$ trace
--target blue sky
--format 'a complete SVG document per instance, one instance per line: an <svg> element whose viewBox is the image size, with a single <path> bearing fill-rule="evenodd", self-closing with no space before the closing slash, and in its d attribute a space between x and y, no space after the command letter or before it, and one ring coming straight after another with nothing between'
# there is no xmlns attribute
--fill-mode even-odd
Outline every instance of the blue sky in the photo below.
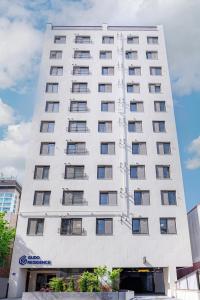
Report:
<svg viewBox="0 0 200 300"><path fill-rule="evenodd" d="M163 24L165 30L170 70L179 143L187 206L188 210L200 201L200 123L199 119L200 105L200 57L199 53L200 43L200 20L199 16L200 4L199 0L164 0L68 0L58 0L54 1L48 0L0 0L0 37L2 42L0 50L0 173L17 176L19 180L23 181L24 163L30 137L30 123L34 107L40 57L43 33L47 22L59 25L99 25L106 23L113 25L147 25Z"/></svg>

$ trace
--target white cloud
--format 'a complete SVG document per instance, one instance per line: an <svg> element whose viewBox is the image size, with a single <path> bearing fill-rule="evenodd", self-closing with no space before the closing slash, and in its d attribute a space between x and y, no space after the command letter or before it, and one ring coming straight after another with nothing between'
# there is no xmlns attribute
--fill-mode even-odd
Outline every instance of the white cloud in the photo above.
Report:
<svg viewBox="0 0 200 300"><path fill-rule="evenodd" d="M14 111L11 107L2 101L2 99L0 99L0 127L3 126L8 125L14 123L15 120Z"/></svg>
<svg viewBox="0 0 200 300"><path fill-rule="evenodd" d="M186 163L187 168L192 170L195 169L200 168L200 136L198 137L192 141L188 149L188 151L192 156L192 158L188 159Z"/></svg>

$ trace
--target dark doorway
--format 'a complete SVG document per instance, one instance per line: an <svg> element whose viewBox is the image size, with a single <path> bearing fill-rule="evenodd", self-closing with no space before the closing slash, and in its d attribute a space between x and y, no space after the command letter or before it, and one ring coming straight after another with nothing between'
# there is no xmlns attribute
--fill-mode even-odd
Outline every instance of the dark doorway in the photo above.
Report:
<svg viewBox="0 0 200 300"><path fill-rule="evenodd" d="M123 290L132 290L137 294L164 294L165 292L164 285L163 270L161 269L123 269L123 270L120 275L120 289Z"/></svg>
<svg viewBox="0 0 200 300"><path fill-rule="evenodd" d="M42 288L46 288L47 287L50 280L52 278L56 276L55 274L48 274L42 273L38 273L36 279L36 291L40 291Z"/></svg>

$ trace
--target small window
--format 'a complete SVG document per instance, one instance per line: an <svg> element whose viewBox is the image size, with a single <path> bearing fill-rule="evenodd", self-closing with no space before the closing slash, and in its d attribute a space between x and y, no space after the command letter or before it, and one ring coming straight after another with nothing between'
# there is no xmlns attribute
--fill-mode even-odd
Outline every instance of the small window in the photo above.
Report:
<svg viewBox="0 0 200 300"><path fill-rule="evenodd" d="M138 59L138 55L137 51L126 51L125 55L126 57L126 59L134 59L132 60L137 59Z"/></svg>
<svg viewBox="0 0 200 300"><path fill-rule="evenodd" d="M73 69L73 75L89 75L89 67L87 66L74 66Z"/></svg>
<svg viewBox="0 0 200 300"><path fill-rule="evenodd" d="M96 219L96 234L99 235L112 235L113 233L113 219L111 218L100 218Z"/></svg>
<svg viewBox="0 0 200 300"><path fill-rule="evenodd" d="M58 83L46 83L46 93L58 93Z"/></svg>
<svg viewBox="0 0 200 300"><path fill-rule="evenodd" d="M157 142L157 154L166 155L171 154L171 147L170 142Z"/></svg>
<svg viewBox="0 0 200 300"><path fill-rule="evenodd" d="M40 132L47 133L52 133L54 132L55 122L53 121L41 121L40 130Z"/></svg>
<svg viewBox="0 0 200 300"><path fill-rule="evenodd" d="M45 206L49 205L50 199L51 191L35 191L34 196L34 200L33 205L38 206Z"/></svg>
<svg viewBox="0 0 200 300"><path fill-rule="evenodd" d="M45 112L49 112L50 114L50 112L55 113L59 112L59 102L53 101L47 101L46 104L45 108Z"/></svg>
<svg viewBox="0 0 200 300"><path fill-rule="evenodd" d="M112 59L112 51L100 51L99 56L100 59Z"/></svg>
<svg viewBox="0 0 200 300"><path fill-rule="evenodd" d="M170 166L162 165L157 165L156 168L156 178L159 179L170 179Z"/></svg>
<svg viewBox="0 0 200 300"><path fill-rule="evenodd" d="M63 67L59 66L52 66L50 69L50 75L55 76L59 76L63 75Z"/></svg>
<svg viewBox="0 0 200 300"><path fill-rule="evenodd" d="M137 205L150 205L150 192L148 191L134 191L134 204Z"/></svg>
<svg viewBox="0 0 200 300"><path fill-rule="evenodd" d="M130 166L130 178L133 179L145 179L145 166L143 165L133 165L135 166Z"/></svg>
<svg viewBox="0 0 200 300"><path fill-rule="evenodd" d="M138 83L134 83L136 84L127 84L127 93L140 93L140 84Z"/></svg>
<svg viewBox="0 0 200 300"><path fill-rule="evenodd" d="M76 36L75 39L75 43L86 44L87 44L91 43L91 39L90 36Z"/></svg>
<svg viewBox="0 0 200 300"><path fill-rule="evenodd" d="M115 110L115 102L113 101L102 101L101 104L101 111L104 112L114 112Z"/></svg>
<svg viewBox="0 0 200 300"><path fill-rule="evenodd" d="M161 84L149 84L149 92L152 93L161 93Z"/></svg>
<svg viewBox="0 0 200 300"><path fill-rule="evenodd" d="M115 143L113 142L103 142L101 143L100 152L101 154L105 154L114 155L115 153Z"/></svg>
<svg viewBox="0 0 200 300"><path fill-rule="evenodd" d="M67 145L67 151L66 153L70 155L74 155L75 154L79 155L86 154L86 143L84 142L68 142Z"/></svg>
<svg viewBox="0 0 200 300"><path fill-rule="evenodd" d="M114 37L112 36L103 36L102 39L102 43L105 44L113 44L114 42Z"/></svg>
<svg viewBox="0 0 200 300"><path fill-rule="evenodd" d="M55 143L42 142L40 148L40 155L54 155L55 153Z"/></svg>
<svg viewBox="0 0 200 300"><path fill-rule="evenodd" d="M133 112L143 112L144 110L143 102L141 101L131 101L130 104L130 111Z"/></svg>
<svg viewBox="0 0 200 300"><path fill-rule="evenodd" d="M136 155L140 154L138 155L146 155L147 153L146 146L146 142L133 142L132 145L132 154Z"/></svg>
<svg viewBox="0 0 200 300"><path fill-rule="evenodd" d="M27 235L38 236L39 236L43 235L44 225L44 219L40 218L29 218L28 221L27 231Z"/></svg>
<svg viewBox="0 0 200 300"><path fill-rule="evenodd" d="M100 132L111 133L112 131L112 121L99 121L98 124L98 132Z"/></svg>
<svg viewBox="0 0 200 300"><path fill-rule="evenodd" d="M87 101L71 101L70 104L70 112L84 112L88 111L87 105Z"/></svg>
<svg viewBox="0 0 200 300"><path fill-rule="evenodd" d="M65 190L63 191L63 195L62 204L65 205L82 205L84 204L84 200L83 198L84 192L82 191L77 191Z"/></svg>
<svg viewBox="0 0 200 300"><path fill-rule="evenodd" d="M153 36L149 36L148 38L147 36L147 43L150 44L158 44L158 37Z"/></svg>
<svg viewBox="0 0 200 300"><path fill-rule="evenodd" d="M115 191L106 191L104 192L100 192L99 199L99 204L102 205L108 205L112 206L113 205L117 205L117 192Z"/></svg>
<svg viewBox="0 0 200 300"><path fill-rule="evenodd" d="M157 76L162 75L162 68L160 67L150 67L150 75Z"/></svg>
<svg viewBox="0 0 200 300"><path fill-rule="evenodd" d="M46 181L49 177L49 174L50 166L35 166L34 177L34 179L41 179L45 180L46 178Z"/></svg>
<svg viewBox="0 0 200 300"><path fill-rule="evenodd" d="M74 52L74 58L77 59L87 59L91 58L90 51L81 51L83 50L79 51L81 50L77 50L75 51Z"/></svg>
<svg viewBox="0 0 200 300"><path fill-rule="evenodd" d="M153 130L155 133L159 133L166 132L165 123L165 121L153 121Z"/></svg>
<svg viewBox="0 0 200 300"><path fill-rule="evenodd" d="M98 166L97 169L97 179L112 179L113 175L112 174L112 166Z"/></svg>
<svg viewBox="0 0 200 300"><path fill-rule="evenodd" d="M114 75L114 67L102 67L102 75L106 75L111 76L109 75Z"/></svg>
<svg viewBox="0 0 200 300"><path fill-rule="evenodd" d="M65 179L84 179L85 177L84 170L84 166L78 166L69 165L65 166Z"/></svg>
<svg viewBox="0 0 200 300"><path fill-rule="evenodd" d="M112 91L112 84L99 84L98 87L98 92L109 93L113 92Z"/></svg>
<svg viewBox="0 0 200 300"><path fill-rule="evenodd" d="M54 39L54 43L59 44L65 44L66 42L66 36L55 36Z"/></svg>
<svg viewBox="0 0 200 300"><path fill-rule="evenodd" d="M89 92L88 85L88 83L72 83L72 93L85 93Z"/></svg>
<svg viewBox="0 0 200 300"><path fill-rule="evenodd" d="M177 233L176 228L176 219L174 218L160 218L160 233L163 234L175 234Z"/></svg>
<svg viewBox="0 0 200 300"><path fill-rule="evenodd" d="M57 50L54 50L50 51L50 59L62 59L62 51Z"/></svg>
<svg viewBox="0 0 200 300"><path fill-rule="evenodd" d="M137 36L128 36L127 39L127 43L130 44L139 44L139 37Z"/></svg>
<svg viewBox="0 0 200 300"><path fill-rule="evenodd" d="M162 205L176 205L176 191L161 191L161 201Z"/></svg>
<svg viewBox="0 0 200 300"><path fill-rule="evenodd" d="M165 101L154 101L154 108L155 112L166 112L166 106Z"/></svg>
<svg viewBox="0 0 200 300"><path fill-rule="evenodd" d="M142 121L129 121L128 124L128 131L130 132L134 132L141 133L142 131Z"/></svg>
<svg viewBox="0 0 200 300"><path fill-rule="evenodd" d="M140 76L141 74L141 67L129 67L129 75L131 75Z"/></svg>
<svg viewBox="0 0 200 300"><path fill-rule="evenodd" d="M87 132L88 130L86 121L69 121L68 131L71 132Z"/></svg>
<svg viewBox="0 0 200 300"><path fill-rule="evenodd" d="M148 219L146 218L133 218L132 221L132 233L135 234L149 234L148 225Z"/></svg>
<svg viewBox="0 0 200 300"><path fill-rule="evenodd" d="M146 58L150 60L157 60L158 58L158 52L156 51L147 51L146 54Z"/></svg>
<svg viewBox="0 0 200 300"><path fill-rule="evenodd" d="M68 219L62 218L61 221L61 225L60 234L63 235L81 235L83 234L82 225L82 219L80 218L66 218Z"/></svg>

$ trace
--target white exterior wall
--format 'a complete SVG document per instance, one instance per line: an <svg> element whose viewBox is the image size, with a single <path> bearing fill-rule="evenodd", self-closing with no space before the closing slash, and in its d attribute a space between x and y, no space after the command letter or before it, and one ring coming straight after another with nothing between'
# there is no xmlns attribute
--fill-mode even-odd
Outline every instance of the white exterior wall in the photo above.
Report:
<svg viewBox="0 0 200 300"><path fill-rule="evenodd" d="M188 214L188 218L189 230L191 246L193 263L195 263L200 262L200 205L197 205L196 207L191 210Z"/></svg>
<svg viewBox="0 0 200 300"><path fill-rule="evenodd" d="M169 272L165 275L166 281L170 284L166 289L172 288L173 283L176 278L175 266L190 266L192 262L190 248L184 195L170 84L163 31L161 26L153 28L105 28L68 28L52 30L50 24L46 32L39 85L38 102L33 124L32 142L26 171L17 230L17 235L12 263L10 282L10 296L20 296L25 284L22 269L18 262L20 255L38 255L43 259L51 260L52 264L49 268L78 268L106 265L110 267L159 267L168 268ZM60 236L59 231L61 220L65 216L79 216L83 218L82 224L87 233L85 236ZM72 190L84 189L84 197L88 202L88 206L62 206L61 200L63 188L68 188ZM85 180L64 180L64 168L67 163L85 165L85 172L89 177ZM44 236L26 236L28 217L45 217ZM132 196L135 189L150 190L150 206L135 206L131 197L128 197L129 211L127 216L127 196L125 189ZM96 236L96 218L100 216L113 218L113 236ZM64 153L67 144L66 140L79 141L86 141L86 147L90 154L82 156L69 156ZM147 217L149 224L149 235L132 235L131 222L132 217ZM176 217L177 235L160 235L159 217ZM99 206L99 194L100 190L116 190L118 194L118 206ZM143 121L143 133L127 133L127 146L121 146L125 137L125 129L123 123L123 116L127 126L128 121L136 119ZM50 206L41 207L33 206L34 190L51 190ZM133 164L140 164L145 165L146 180L126 180L126 172L130 173L129 168ZM68 133L66 130L69 120L87 120L88 133ZM177 206L161 206L160 190L176 190L177 196ZM81 100L87 100L90 112L78 113L72 113L68 111L70 99ZM50 165L50 173L49 180L33 180L34 165ZM113 165L113 180L97 180L97 165ZM171 180L156 180L155 165L171 165ZM56 142L55 156L39 156L40 146L41 141ZM131 145L134 140L147 142L147 155L132 155L130 149ZM72 94L70 90L72 86L72 81L87 82L91 93L85 94ZM115 141L115 155L100 155L100 141ZM157 155L156 141L171 141L172 155ZM113 120L113 133L98 133L98 120ZM55 128L54 133L40 133L40 120L55 120ZM90 67L91 75L84 76L71 75L73 64L86 66ZM144 101L144 112L138 113L129 112L129 104L132 99ZM132 82L140 83L140 94L125 93L125 105L123 101L123 95L126 84ZM59 113L45 113L45 103L49 100L60 101ZM100 112L100 106L101 100L115 100L115 112ZM152 120L166 120L166 133L153 133ZM90 50L92 59L72 59L75 49ZM51 94L45 93L46 82L59 82L59 94ZM154 112L154 100L166 100L167 112L163 113ZM148 94L148 83L162 83L162 94ZM74 39L77 34L91 36L92 44L75 44ZM52 65L65 67L63 76L49 76L49 70ZM112 93L98 93L98 83L112 83L113 89ZM142 70L142 76L128 76L128 65L141 66ZM115 66L115 76L101 76L101 66ZM49 60L49 51L57 49L63 51L63 56L61 60ZM126 50L138 50L138 60L123 60ZM163 76L149 76L149 66L162 66ZM146 60L146 50L158 50L159 60ZM139 36L140 41L138 45L127 44L126 39L130 34ZM112 50L112 59L99 59L99 50ZM148 45L146 41L148 35L159 36L159 45ZM66 35L66 44L53 44L54 35ZM114 35L114 44L102 44L102 35ZM143 264L143 257L147 258L147 263ZM126 109L123 115L124 105Z"/></svg>

